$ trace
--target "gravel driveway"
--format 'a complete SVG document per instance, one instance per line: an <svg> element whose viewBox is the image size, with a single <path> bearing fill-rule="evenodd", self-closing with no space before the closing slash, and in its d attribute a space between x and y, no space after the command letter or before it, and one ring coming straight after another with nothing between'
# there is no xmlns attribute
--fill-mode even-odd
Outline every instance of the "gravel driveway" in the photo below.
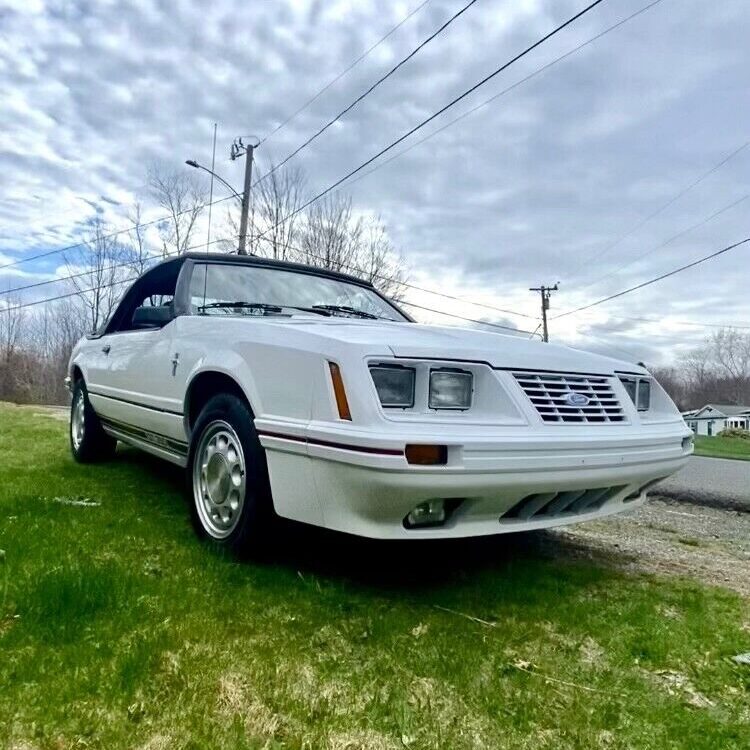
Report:
<svg viewBox="0 0 750 750"><path fill-rule="evenodd" d="M538 534L537 542L545 553L561 558L578 557L626 571L690 577L712 585L724 586L750 598L750 513L717 508L686 505L663 498L654 497L640 508L630 513Z"/></svg>
<svg viewBox="0 0 750 750"><path fill-rule="evenodd" d="M693 456L683 469L654 488L654 493L685 502L728 508L750 512L750 461Z"/></svg>

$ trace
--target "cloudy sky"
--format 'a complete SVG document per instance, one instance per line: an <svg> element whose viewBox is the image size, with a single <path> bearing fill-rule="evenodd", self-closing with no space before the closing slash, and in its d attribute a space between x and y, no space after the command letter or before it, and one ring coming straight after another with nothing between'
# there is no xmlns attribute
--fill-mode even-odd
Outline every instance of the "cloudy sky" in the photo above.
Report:
<svg viewBox="0 0 750 750"><path fill-rule="evenodd" d="M347 187L360 211L380 216L405 257L415 284L536 317L539 302L527 287L560 281L552 316L639 283L750 235L750 147L740 149L750 138L750 7L746 0L666 0L505 93L509 87L648 4L648 0L607 0L393 151L410 150ZM411 12L422 0L354 2L292 0L258 3L125 0L0 0L0 265L79 241L96 214L120 229L133 202L146 196L146 168L154 160L179 169L187 157L210 163L213 122L218 123L217 171L240 186L242 164L228 161L229 143L240 134L266 135ZM293 161L308 172L311 191L326 187L587 4L578 0L480 0L387 82ZM665 365L714 329L686 323L750 325L750 243L701 266L614 301L551 323L552 338L587 348ZM397 31L258 150L260 168L279 161L465 4L466 0L428 0ZM413 291L411 301L450 312L534 329L538 321ZM59 254L0 270L0 290L61 274ZM498 93L498 98L422 143L416 142ZM25 293L25 301L53 295L54 285ZM419 319L450 323L450 318L417 312Z"/></svg>

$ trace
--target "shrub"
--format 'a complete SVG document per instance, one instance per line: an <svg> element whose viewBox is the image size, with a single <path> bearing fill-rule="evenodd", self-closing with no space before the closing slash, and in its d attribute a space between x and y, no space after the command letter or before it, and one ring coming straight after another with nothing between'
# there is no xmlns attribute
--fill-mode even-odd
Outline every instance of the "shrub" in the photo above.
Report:
<svg viewBox="0 0 750 750"><path fill-rule="evenodd" d="M728 428L716 434L718 437L747 440L750 441L750 431L738 428Z"/></svg>

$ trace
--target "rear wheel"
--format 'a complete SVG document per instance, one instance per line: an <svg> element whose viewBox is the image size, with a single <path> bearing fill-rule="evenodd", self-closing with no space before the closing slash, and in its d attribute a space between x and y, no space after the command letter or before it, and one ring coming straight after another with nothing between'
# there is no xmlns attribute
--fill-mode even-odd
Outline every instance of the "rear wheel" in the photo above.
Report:
<svg viewBox="0 0 750 750"><path fill-rule="evenodd" d="M199 536L217 546L228 549L237 554L257 553L263 549L274 516L265 454L258 438L249 408L241 399L231 394L221 394L211 398L201 412L195 424L188 462L192 521Z"/></svg>
<svg viewBox="0 0 750 750"><path fill-rule="evenodd" d="M105 432L98 417L90 403L84 381L79 378L74 387L71 406L70 423L70 442L73 458L79 463L91 463L111 459L115 453L117 441Z"/></svg>

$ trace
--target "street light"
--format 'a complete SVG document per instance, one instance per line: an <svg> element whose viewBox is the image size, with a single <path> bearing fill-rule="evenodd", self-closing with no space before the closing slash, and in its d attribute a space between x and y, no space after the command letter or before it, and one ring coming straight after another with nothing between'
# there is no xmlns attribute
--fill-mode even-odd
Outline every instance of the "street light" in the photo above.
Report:
<svg viewBox="0 0 750 750"><path fill-rule="evenodd" d="M200 164L194 160L186 160L185 164L194 168L201 169L210 174L225 185L238 200L242 203L243 199L242 195L237 192L228 182L219 175L210 169Z"/></svg>

